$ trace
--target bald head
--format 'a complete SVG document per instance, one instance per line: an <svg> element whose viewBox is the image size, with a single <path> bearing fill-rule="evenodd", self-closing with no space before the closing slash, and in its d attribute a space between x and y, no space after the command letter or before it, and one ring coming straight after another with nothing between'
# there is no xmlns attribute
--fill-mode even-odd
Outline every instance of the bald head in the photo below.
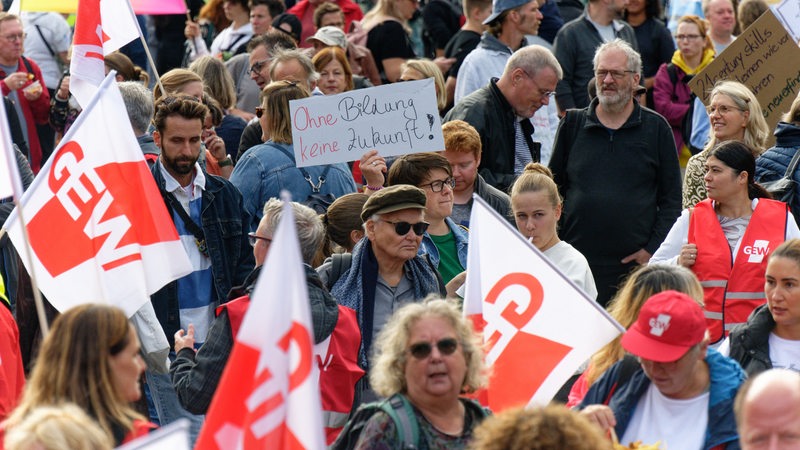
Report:
<svg viewBox="0 0 800 450"><path fill-rule="evenodd" d="M762 373L744 386L737 397L736 404L736 414L742 450L768 449L800 450L800 373L783 369L774 369Z"/></svg>

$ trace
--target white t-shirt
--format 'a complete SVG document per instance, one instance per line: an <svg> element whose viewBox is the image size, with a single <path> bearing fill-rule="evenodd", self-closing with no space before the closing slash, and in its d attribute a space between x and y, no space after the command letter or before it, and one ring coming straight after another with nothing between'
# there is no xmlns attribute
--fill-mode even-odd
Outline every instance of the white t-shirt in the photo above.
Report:
<svg viewBox="0 0 800 450"><path fill-rule="evenodd" d="M690 399L672 399L662 395L655 385L651 384L639 401L627 428L620 441L624 446L636 441L651 445L660 442L660 448L671 450L687 450L702 449L705 440L708 418L709 392Z"/></svg>
<svg viewBox="0 0 800 450"><path fill-rule="evenodd" d="M593 275L586 259L580 252L568 243L564 241L560 241L543 252L559 269L568 278L585 291L591 299L596 299L597 295L597 291Z"/></svg>
<svg viewBox="0 0 800 450"><path fill-rule="evenodd" d="M800 372L800 341L784 339L778 336L774 333L770 333L768 342L769 346L769 355L773 368L782 368Z"/></svg>

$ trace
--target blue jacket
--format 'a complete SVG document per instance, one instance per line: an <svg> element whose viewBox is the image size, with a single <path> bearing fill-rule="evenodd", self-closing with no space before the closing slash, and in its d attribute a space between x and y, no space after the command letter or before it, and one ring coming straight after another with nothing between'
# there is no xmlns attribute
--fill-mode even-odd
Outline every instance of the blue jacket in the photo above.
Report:
<svg viewBox="0 0 800 450"><path fill-rule="evenodd" d="M759 182L774 181L783 177L795 152L800 149L800 127L787 122L779 122L774 133L776 137L776 144L757 158L756 165L755 181ZM800 209L800 170L796 170L792 177L796 184L794 201L789 205L796 219L799 217Z"/></svg>
<svg viewBox="0 0 800 450"><path fill-rule="evenodd" d="M304 178L301 170L296 166L292 144L281 144L269 141L263 144L252 147L241 156L231 175L230 180L240 191L244 199L244 207L251 218L250 231L255 231L263 214L263 205L271 198L279 198L280 192L285 189L290 192L293 201L304 203L312 192L311 183ZM323 195L332 194L337 197L356 191L355 182L346 163L305 167L315 185L319 183L318 179L326 167L330 167L319 193ZM291 158L287 156L276 147L281 147L289 152Z"/></svg>
<svg viewBox="0 0 800 450"><path fill-rule="evenodd" d="M453 233L456 243L458 258L460 263L463 268L467 268L468 233L462 227L458 225L451 219L448 216L445 221L449 228ZM428 232L425 232L418 250L418 255L428 254L432 264L438 269L440 260L439 252Z"/></svg>
<svg viewBox="0 0 800 450"><path fill-rule="evenodd" d="M214 296L218 304L224 303L231 288L242 284L255 265L252 250L248 242L248 226L250 218L243 208L241 195L231 183L221 177L205 174L206 182L202 197L202 228L204 233L210 259L214 288ZM170 343L170 348L174 347L174 335L180 328L180 316L177 292L177 281L173 281L162 288L150 297L158 319ZM157 164L150 169L160 190L164 189L165 181Z"/></svg>
<svg viewBox="0 0 800 450"><path fill-rule="evenodd" d="M740 449L733 409L734 400L740 386L744 381L746 376L739 365L731 359L723 356L713 349L709 349L705 360L708 364L711 380L707 431L703 449L722 448L729 450L736 450ZM616 386L623 364L617 363L608 370L591 386L579 408L582 409L591 404L607 404L612 410L617 421L615 431L618 436L623 436L641 396L645 394L650 382L642 369L638 368L623 386Z"/></svg>

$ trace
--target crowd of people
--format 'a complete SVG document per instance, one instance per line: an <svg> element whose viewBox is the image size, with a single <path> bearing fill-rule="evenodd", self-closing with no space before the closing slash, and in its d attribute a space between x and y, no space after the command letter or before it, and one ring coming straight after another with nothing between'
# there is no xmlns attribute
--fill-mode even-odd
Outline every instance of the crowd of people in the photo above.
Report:
<svg viewBox="0 0 800 450"><path fill-rule="evenodd" d="M704 104L687 85L767 9L762 0L605 0L315 0L189 0L188 15L142 17L156 61L150 72L139 42L105 56L106 73L114 70L130 123L159 192L151 201L164 203L191 263L191 272L159 289L150 299L158 324L170 344L169 367L145 363L139 331L119 308L91 303L60 312L45 303L50 332L40 330L29 276L10 240L0 237L0 417L5 449L112 448L182 418L190 419L190 441L195 442L215 394L284 209L280 193L288 190L302 256L314 343L336 348L341 361L318 374L327 444L335 448L610 449L644 444L679 449L800 449L800 170L800 95L785 109L783 119L770 131L755 92L735 79L719 80ZM471 212L477 196L530 244L524 251L538 252L627 331L592 355L546 407L490 411L475 400L490 378L481 337L463 313ZM357 161L297 167L289 102L419 79L433 79L445 148L388 157L378 148L353 156ZM70 25L60 13L0 13L0 79L15 155L26 189L82 112L70 91ZM9 199L0 201L0 224L14 208ZM776 180L793 180L774 197Z"/></svg>

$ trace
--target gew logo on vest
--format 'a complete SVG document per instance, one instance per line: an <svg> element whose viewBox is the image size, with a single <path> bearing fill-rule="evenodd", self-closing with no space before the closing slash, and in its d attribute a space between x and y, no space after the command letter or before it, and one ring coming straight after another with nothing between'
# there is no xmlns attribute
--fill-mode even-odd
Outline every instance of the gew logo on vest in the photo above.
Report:
<svg viewBox="0 0 800 450"><path fill-rule="evenodd" d="M753 246L744 246L743 251L745 254L749 255L748 260L749 263L762 263L765 256L767 256L769 252L769 241L765 240L755 240Z"/></svg>

